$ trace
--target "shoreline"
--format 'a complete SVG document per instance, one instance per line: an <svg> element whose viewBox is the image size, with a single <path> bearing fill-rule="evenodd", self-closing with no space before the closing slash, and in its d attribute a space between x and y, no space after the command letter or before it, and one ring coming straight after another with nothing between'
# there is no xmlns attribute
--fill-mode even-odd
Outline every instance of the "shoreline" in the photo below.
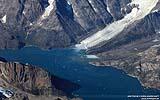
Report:
<svg viewBox="0 0 160 100"><path fill-rule="evenodd" d="M160 91L160 88L158 88L152 87L148 85L144 85L146 84L144 83L140 80L139 76L136 76L132 74L130 74L125 71L124 70L124 69L114 66L108 66L109 67L111 67L119 70L122 71L127 75L133 78L136 78L140 83L143 88L148 90L149 89L153 89L157 91ZM93 62L90 62L88 63L96 67L101 68L107 68L107 67L106 65L102 65L98 64L98 65Z"/></svg>

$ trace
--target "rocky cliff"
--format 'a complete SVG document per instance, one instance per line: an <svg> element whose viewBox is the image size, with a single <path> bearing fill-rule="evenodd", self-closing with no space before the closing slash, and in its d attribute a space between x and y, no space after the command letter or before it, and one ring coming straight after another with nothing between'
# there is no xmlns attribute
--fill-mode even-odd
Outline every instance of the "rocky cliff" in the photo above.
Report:
<svg viewBox="0 0 160 100"><path fill-rule="evenodd" d="M7 62L5 59L1 58L0 65L0 87L3 87L14 91L14 96L10 98L13 100L40 100L41 98L45 98L45 100L66 100L70 99L66 97L64 92L61 90L56 89L55 84L56 84L54 80L55 77L49 74L49 73L42 69L35 66L31 66L22 64L17 62Z"/></svg>
<svg viewBox="0 0 160 100"><path fill-rule="evenodd" d="M49 76L49 74L45 71L39 68L35 68L34 66L30 67L27 66L19 63L6 62L6 63L1 62L0 66L1 78L2 78L8 83L25 91L32 93L36 95L43 94L51 94L52 91L53 90L51 89L55 87L52 87L51 80L51 76Z"/></svg>

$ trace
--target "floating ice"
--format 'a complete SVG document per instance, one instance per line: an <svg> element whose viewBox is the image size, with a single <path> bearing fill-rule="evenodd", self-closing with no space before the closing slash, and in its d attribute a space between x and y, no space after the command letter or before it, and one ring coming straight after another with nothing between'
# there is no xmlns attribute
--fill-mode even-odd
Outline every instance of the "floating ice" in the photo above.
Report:
<svg viewBox="0 0 160 100"><path fill-rule="evenodd" d="M95 55L86 55L87 58L92 59L96 59L99 58Z"/></svg>

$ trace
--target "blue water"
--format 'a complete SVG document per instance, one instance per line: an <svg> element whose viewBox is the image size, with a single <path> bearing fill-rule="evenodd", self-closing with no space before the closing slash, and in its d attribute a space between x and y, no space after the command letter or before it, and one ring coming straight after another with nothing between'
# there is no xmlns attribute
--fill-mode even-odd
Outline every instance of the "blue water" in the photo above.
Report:
<svg viewBox="0 0 160 100"><path fill-rule="evenodd" d="M136 78L132 78L122 71L111 67L102 68L93 66L87 63L92 59L88 59L83 55L85 55L84 51L78 51L74 49L55 49L47 51L34 47L27 47L19 50L0 50L0 56L10 61L15 61L23 63L28 63L34 65L41 66L52 74L56 75L58 77L65 79L74 83L80 87L76 90L71 92L73 93L71 94L81 97L85 100L140 100L137 98L127 98L128 95L132 95L153 94L157 95L160 94L160 91L148 89L148 90L144 89ZM65 87L67 90L67 86L62 86Z"/></svg>

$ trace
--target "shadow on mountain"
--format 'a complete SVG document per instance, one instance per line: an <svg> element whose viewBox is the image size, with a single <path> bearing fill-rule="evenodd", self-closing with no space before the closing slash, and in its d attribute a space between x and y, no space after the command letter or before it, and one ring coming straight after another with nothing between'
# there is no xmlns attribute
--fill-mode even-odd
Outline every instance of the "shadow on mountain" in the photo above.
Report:
<svg viewBox="0 0 160 100"><path fill-rule="evenodd" d="M80 85L77 84L65 79L60 78L56 76L53 76L51 80L52 80L52 85L54 85L56 89L61 90L67 94L68 96L72 96L73 91L79 90L80 89Z"/></svg>

